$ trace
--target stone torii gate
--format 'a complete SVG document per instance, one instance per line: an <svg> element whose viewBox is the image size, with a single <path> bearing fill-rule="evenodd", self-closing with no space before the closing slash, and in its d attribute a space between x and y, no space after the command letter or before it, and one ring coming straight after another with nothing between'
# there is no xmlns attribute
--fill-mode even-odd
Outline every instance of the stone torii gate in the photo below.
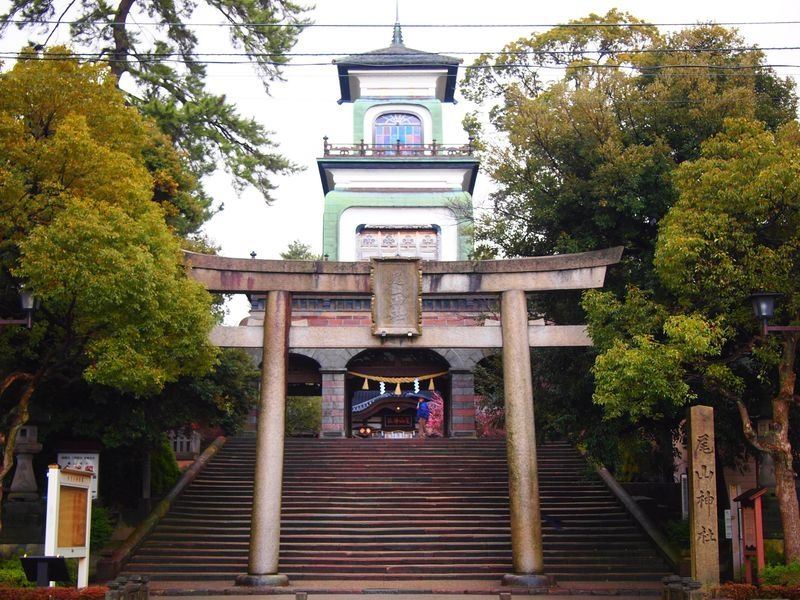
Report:
<svg viewBox="0 0 800 600"><path fill-rule="evenodd" d="M391 259L360 262L300 261L242 259L186 253L192 277L216 293L266 294L263 332L257 327L224 328L214 333L214 341L224 346L253 346L252 333L261 334L263 361L257 437L256 464L248 573L237 578L237 585L287 585L288 577L278 573L288 348L382 347L387 348L502 348L503 361L513 573L503 576L504 583L540 588L551 581L544 571L529 348L533 346L591 346L583 326L529 325L526 292L595 288L603 286L607 266L620 262L622 247L598 251L556 256L488 261L422 262L416 259ZM306 294L360 294L373 297L373 327L291 327L291 297ZM422 295L495 295L500 299L501 327L430 327L420 330Z"/></svg>

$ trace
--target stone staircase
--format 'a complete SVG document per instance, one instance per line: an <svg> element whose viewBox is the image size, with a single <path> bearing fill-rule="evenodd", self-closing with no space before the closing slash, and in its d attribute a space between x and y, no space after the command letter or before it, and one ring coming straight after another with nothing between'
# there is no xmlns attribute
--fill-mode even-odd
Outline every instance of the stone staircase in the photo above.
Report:
<svg viewBox="0 0 800 600"><path fill-rule="evenodd" d="M504 440L427 439L423 440L291 440L286 441L280 560L280 571L294 580L317 579L385 580L390 579L497 579L512 571ZM559 581L659 581L669 569L615 498L571 447L556 442L539 448L540 489L544 522L545 571ZM194 481L126 566L126 573L167 580L230 580L246 572L255 450L253 437L232 438Z"/></svg>

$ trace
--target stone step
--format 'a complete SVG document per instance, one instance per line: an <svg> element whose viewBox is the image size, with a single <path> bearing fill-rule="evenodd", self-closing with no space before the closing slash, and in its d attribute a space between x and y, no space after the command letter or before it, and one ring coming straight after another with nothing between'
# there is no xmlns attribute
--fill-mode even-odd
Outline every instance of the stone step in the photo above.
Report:
<svg viewBox="0 0 800 600"><path fill-rule="evenodd" d="M280 570L293 579L423 580L428 579L497 579L511 571L511 558L506 460L504 440L288 440L286 444L281 527ZM539 448L539 465L545 566L548 574L571 580L657 580L668 572L617 501L572 448L560 443ZM232 438L180 498L126 568L128 572L146 573L157 579L196 581L231 579L247 570L255 454L255 438Z"/></svg>

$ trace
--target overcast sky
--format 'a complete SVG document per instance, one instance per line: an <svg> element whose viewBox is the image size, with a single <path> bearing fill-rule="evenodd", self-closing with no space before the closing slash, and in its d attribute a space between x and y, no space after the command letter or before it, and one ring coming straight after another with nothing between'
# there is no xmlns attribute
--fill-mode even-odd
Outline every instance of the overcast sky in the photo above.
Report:
<svg viewBox="0 0 800 600"><path fill-rule="evenodd" d="M214 176L205 182L216 203L226 207L205 226L205 232L221 249L223 256L247 256L254 250L260 258L277 258L292 240L300 240L319 252L321 248L323 196L315 161L322 153L322 137L327 134L333 142L351 142L352 104L337 105L338 83L331 56L298 56L284 69L285 81L274 84L269 97L248 65L209 65L209 85L215 92L227 94L243 114L255 117L272 131L280 152L294 162L305 167L305 171L289 177L276 177L275 203L268 207L252 189L237 197L225 175ZM674 0L659 3L651 0L550 2L513 0L471 1L467 0L398 0L405 44L412 48L462 57L468 65L478 52L496 52L513 39L546 29L532 25L551 25L617 7L651 23L800 21L799 0L764 0L756 2L709 0ZM313 27L303 32L293 52L345 55L389 46L395 15L395 0L318 0L309 17L319 25L382 24L386 27L357 28ZM800 46L800 28L797 24L769 25L739 25L745 40L763 47ZM467 139L460 126L461 116L471 108L464 100L455 106L446 104L444 143L462 143ZM800 77L800 51L767 50L769 63L796 66L777 69L780 74ZM197 28L205 52L229 52L224 28L202 28ZM474 199L478 208L485 202L489 187L486 177L480 175ZM9 33L2 43L3 50L16 50L24 39ZM454 24L485 25L517 24L521 27L454 28ZM228 322L237 322L244 312L242 304L235 305ZM215 15L197 11L197 22L210 21ZM0 0L0 11L7 6L7 0ZM441 26L415 29L420 24ZM299 63L318 63L314 66L303 66Z"/></svg>
<svg viewBox="0 0 800 600"><path fill-rule="evenodd" d="M255 116L274 132L282 153L307 170L291 177L277 178L276 202L268 208L252 191L237 198L223 177L216 178L209 187L217 201L225 203L225 210L213 218L205 230L222 248L223 255L246 256L254 250L260 258L277 258L292 240L298 239L320 251L323 197L315 160L321 155L323 135L329 135L332 141L351 142L351 104L337 105L338 83L330 56L293 58L295 63L326 63L319 66L290 66L285 69L286 81L273 86L272 97L267 97L247 66L209 68L214 89L228 93L243 113ZM405 44L412 48L458 56L468 65L476 56L470 53L499 50L507 42L542 28L413 28L415 24L547 25L585 16L593 11L602 14L614 6L653 23L739 22L800 20L800 1L733 1L590 1L544 2L509 0L484 2L457 0L400 0L399 9ZM317 24L386 24L386 28L307 28L293 51L299 53L319 52L345 55L389 46L395 13L395 0L318 0L310 16ZM738 27L748 42L764 47L800 46L799 25L754 25ZM461 117L470 107L462 100L457 106L446 105L445 142L463 142L466 138L460 126ZM800 54L796 51L768 51L770 63L800 65ZM476 204L484 203L488 187L483 176L476 191ZM800 74L800 66L778 71L786 75Z"/></svg>

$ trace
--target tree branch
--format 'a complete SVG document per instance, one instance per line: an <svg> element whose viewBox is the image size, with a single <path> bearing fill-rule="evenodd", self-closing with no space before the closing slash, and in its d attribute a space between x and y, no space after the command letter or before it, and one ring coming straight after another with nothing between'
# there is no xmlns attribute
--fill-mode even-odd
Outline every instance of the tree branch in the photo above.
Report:
<svg viewBox="0 0 800 600"><path fill-rule="evenodd" d="M747 408L741 400L736 400L736 404L739 412L742 423L743 432L747 441L756 449L763 452L770 452L758 440L757 434L753 427Z"/></svg>
<svg viewBox="0 0 800 600"><path fill-rule="evenodd" d="M111 72L119 79L128 69L128 64L127 59L130 46L127 34L126 25L126 21L135 0L121 0L114 17L114 22L112 26L113 33L114 47L113 57L110 63Z"/></svg>
<svg viewBox="0 0 800 600"><path fill-rule="evenodd" d="M29 381L34 377L30 373L22 372L14 372L5 377L0 386L0 398L7 391L10 386L17 381Z"/></svg>

